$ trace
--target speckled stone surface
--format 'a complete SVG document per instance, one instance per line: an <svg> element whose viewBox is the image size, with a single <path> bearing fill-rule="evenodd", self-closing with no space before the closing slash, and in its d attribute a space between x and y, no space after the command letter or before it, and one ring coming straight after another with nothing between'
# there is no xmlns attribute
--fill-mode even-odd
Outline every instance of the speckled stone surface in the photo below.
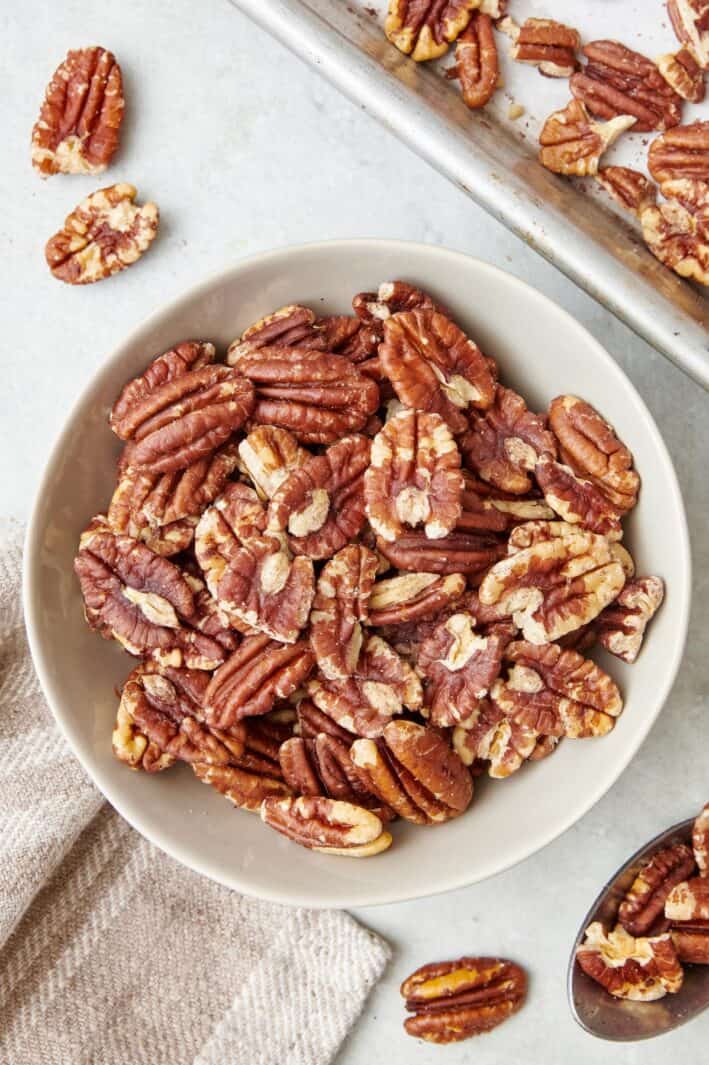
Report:
<svg viewBox="0 0 709 1065"><path fill-rule="evenodd" d="M575 930L597 889L627 854L664 826L687 816L709 798L706 750L709 727L703 694L709 689L708 643L709 397L373 122L234 11L224 0L100 3L72 0L53 5L27 0L18 8L0 14L4 56L3 159L0 182L2 420L0 454L3 513L26 518L45 459L79 388L117 343L152 310L234 259L283 244L337 237L380 236L427 241L472 253L532 283L578 318L624 367L656 418L678 469L690 520L695 566L693 616L684 665L666 707L637 757L616 786L576 827L535 857L488 882L441 898L358 912L358 917L391 941L395 959L339 1060L342 1065L433 1063L596 1063L663 1065L668 1060L704 1060L708 1017L651 1044L614 1046L597 1043L574 1025L564 999L567 955ZM45 242L80 199L98 185L94 178L58 176L43 183L29 166L29 138L44 86L67 48L95 43L112 48L122 63L128 96L123 148L101 184L131 180L142 199L155 198L163 212L159 238L141 263L118 278L83 289L71 289L52 279L42 257ZM527 967L531 975L530 1001L523 1012L490 1036L444 1050L417 1043L403 1034L398 984L419 963L465 952L507 954Z"/></svg>

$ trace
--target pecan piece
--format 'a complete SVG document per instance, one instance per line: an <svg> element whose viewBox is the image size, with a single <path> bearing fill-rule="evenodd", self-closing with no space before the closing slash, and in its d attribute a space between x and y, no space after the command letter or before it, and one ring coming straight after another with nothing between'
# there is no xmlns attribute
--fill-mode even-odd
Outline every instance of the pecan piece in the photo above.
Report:
<svg viewBox="0 0 709 1065"><path fill-rule="evenodd" d="M535 477L548 505L567 523L581 525L611 540L618 540L623 536L619 513L600 488L590 481L578 477L569 466L555 461L550 454L544 454L535 467Z"/></svg>
<svg viewBox="0 0 709 1065"><path fill-rule="evenodd" d="M709 804L707 804L695 820L693 827L692 840L694 856L699 870L700 876L705 876L709 875Z"/></svg>
<svg viewBox="0 0 709 1065"><path fill-rule="evenodd" d="M665 80L653 61L615 41L601 40L587 44L582 50L588 61L583 70L572 75L570 85L573 95L584 104L592 114L603 119L614 119L618 116L631 116L635 118L634 132L663 131L681 122L682 99Z"/></svg>
<svg viewBox="0 0 709 1065"><path fill-rule="evenodd" d="M668 201L657 206L648 207L641 215L643 237L650 250L659 260L680 276L695 280L704 285L709 285L709 185L702 181L687 179L665 181L660 189Z"/></svg>
<svg viewBox="0 0 709 1065"><path fill-rule="evenodd" d="M680 843L665 848L655 853L639 872L621 903L618 912L618 920L625 930L633 936L654 935L667 931L669 923L664 917L665 901L673 887L691 876L695 867L694 857L690 847Z"/></svg>
<svg viewBox="0 0 709 1065"><path fill-rule="evenodd" d="M435 310L443 314L448 313L444 307L436 302L429 294L407 282L396 280L381 283L377 292L360 292L353 298L352 307L357 317L365 324L383 330L381 323L386 319L399 312L421 309ZM379 333L379 341L383 336L383 332Z"/></svg>
<svg viewBox="0 0 709 1065"><path fill-rule="evenodd" d="M552 520L555 514L542 498L533 494L518 495L495 488L486 482L479 480L467 471L463 471L464 485L462 496L462 512L456 527L458 531L504 533L520 523L535 520ZM459 447L463 450L466 446L467 433L459 439Z"/></svg>
<svg viewBox="0 0 709 1065"><path fill-rule="evenodd" d="M446 740L434 729L400 719L387 723L379 742L366 738L356 740L351 747L351 757L364 785L399 815L415 824L435 824L457 817L465 811L472 800L473 784L471 776L456 753L449 746Z"/></svg>
<svg viewBox="0 0 709 1065"><path fill-rule="evenodd" d="M683 47L677 53L665 53L656 58L657 67L665 80L682 99L696 104L704 101L705 93L704 73L689 50Z"/></svg>
<svg viewBox="0 0 709 1065"><path fill-rule="evenodd" d="M652 175L660 184L672 180L684 178L709 183L709 121L698 121L691 124L679 126L654 139L648 151L648 167Z"/></svg>
<svg viewBox="0 0 709 1065"><path fill-rule="evenodd" d="M121 69L111 52L97 46L71 51L56 69L47 87L38 119L32 130L32 164L43 178L58 173L98 174L105 170L117 148L124 107L123 87Z"/></svg>
<svg viewBox="0 0 709 1065"><path fill-rule="evenodd" d="M373 738L380 736L393 715L399 714L405 709L418 710L422 704L422 692L420 680L410 665L402 658L380 636L370 636L362 649L355 674L343 680L330 680L321 675L308 682L307 691L315 706L330 717L343 728L357 735Z"/></svg>
<svg viewBox="0 0 709 1065"><path fill-rule="evenodd" d="M383 821L392 820L393 812L366 791L351 761L348 741L322 733L311 739L294 736L281 745L279 757L284 779L296 794L325 797L351 803L370 809Z"/></svg>
<svg viewBox="0 0 709 1065"><path fill-rule="evenodd" d="M544 452L556 457L556 443L553 433L546 428L544 417L530 412L521 396L510 389L498 385L494 403L483 416L471 415L469 430L460 437L459 446L466 464L485 481L506 493L525 495L532 489L531 473Z"/></svg>
<svg viewBox="0 0 709 1065"><path fill-rule="evenodd" d="M538 526L555 526L550 539L517 549L529 532L527 526L518 526L511 535L510 544L513 553L496 563L483 579L479 589L479 600L484 605L495 605L500 612L505 611L522 631L525 639L534 644L549 643L592 620L618 595L626 580L622 566L615 560L606 539L583 529L563 523L548 523L538 522Z"/></svg>
<svg viewBox="0 0 709 1065"><path fill-rule="evenodd" d="M352 544L339 551L324 567L318 579L310 620L310 640L320 672L328 679L344 679L351 676L356 670L363 641L362 622L367 620L369 595L376 575L377 556L365 546Z"/></svg>
<svg viewBox="0 0 709 1065"><path fill-rule="evenodd" d="M340 439L346 433L360 431L379 406L380 398L377 382L362 374L347 357L300 347L286 348L265 346L257 351L232 356L230 361L254 386L256 398L252 418L256 424L265 424L288 429L303 443L328 444Z"/></svg>
<svg viewBox="0 0 709 1065"><path fill-rule="evenodd" d="M685 880L673 886L665 901L665 915L672 923L688 921L709 920L709 878L700 876Z"/></svg>
<svg viewBox="0 0 709 1065"><path fill-rule="evenodd" d="M460 454L448 427L440 416L415 410L404 410L386 422L372 443L370 464L364 475L364 492L367 516L372 527L379 537L391 542L396 540L407 526L412 528L422 524L428 539L440 539L452 531L460 515L463 481L460 469Z"/></svg>
<svg viewBox="0 0 709 1065"><path fill-rule="evenodd" d="M583 102L577 99L571 101L563 110L553 113L546 119L539 138L540 145L539 160L544 167L555 173L582 177L597 174L601 156L620 135L635 124L635 118L627 114L619 114L606 122L592 122Z"/></svg>
<svg viewBox="0 0 709 1065"><path fill-rule="evenodd" d="M136 187L126 183L120 183L97 191L88 196L66 217L63 227L48 240L45 249L45 257L52 274L61 281L75 285L92 283L116 274L137 261L149 247L157 233L159 214L157 204L150 202L138 207L134 202L137 195Z"/></svg>
<svg viewBox="0 0 709 1065"><path fill-rule="evenodd" d="M504 544L497 536L455 531L440 539L430 540L423 531L412 531L401 536L392 544L378 537L377 548L384 557L399 569L407 571L420 571L448 575L456 573L474 575L486 570L493 563L504 555Z"/></svg>
<svg viewBox="0 0 709 1065"><path fill-rule="evenodd" d="M490 15L475 10L467 27L458 39L456 46L456 63L447 76L459 78L464 102L471 109L481 108L491 99L498 85L499 71L498 54Z"/></svg>
<svg viewBox="0 0 709 1065"><path fill-rule="evenodd" d="M409 0L389 0L389 8L385 23L385 33L390 42L416 62L437 58L446 52L449 44L454 41L467 26L473 10L480 6L478 0Z"/></svg>
<svg viewBox="0 0 709 1065"><path fill-rule="evenodd" d="M691 53L703 71L709 69L709 0L668 0L667 5L668 12L673 28L678 39Z"/></svg>
<svg viewBox="0 0 709 1065"><path fill-rule="evenodd" d="M646 577L628 581L614 602L605 608L594 622L597 640L610 652L629 664L635 661L642 645L646 628L661 604L664 597L664 583L659 577Z"/></svg>
<svg viewBox="0 0 709 1065"><path fill-rule="evenodd" d="M453 747L465 766L473 768L477 765L487 766L489 776L494 779L505 779L520 769L523 763L534 757L541 734L527 724L506 717L504 712L498 704L490 700L484 699L466 721L464 726L458 724L453 733Z"/></svg>
<svg viewBox="0 0 709 1065"><path fill-rule="evenodd" d="M128 440L135 436L143 423L161 410L166 405L163 387L195 370L200 369L214 362L216 349L212 343L197 341L185 341L154 358L143 373L126 383L110 412L109 424L113 432L122 440ZM182 396L179 386L174 398L178 399Z"/></svg>
<svg viewBox="0 0 709 1065"><path fill-rule="evenodd" d="M236 364L240 356L267 346L290 347L309 347L313 344L315 315L309 308L299 305L287 305L267 315L253 323L235 340L230 344L227 353L227 362L231 365ZM316 342L315 346L321 346Z"/></svg>
<svg viewBox="0 0 709 1065"><path fill-rule="evenodd" d="M597 176L597 181L621 207L639 217L646 208L655 204L657 193L656 185L640 172L623 166L609 166L599 169Z"/></svg>
<svg viewBox="0 0 709 1065"><path fill-rule="evenodd" d="M277 800L290 795L290 790L284 781L262 773L252 772L233 764L217 765L206 763L196 763L192 767L194 773L202 782L211 786L236 806L251 812L259 812L264 801L272 799Z"/></svg>
<svg viewBox="0 0 709 1065"><path fill-rule="evenodd" d="M384 371L391 381L398 397L405 406L438 414L447 422L453 433L464 432L468 425L463 411L470 406L485 410L492 405L495 393L495 380L485 357L476 345L446 316L432 308L397 313L384 321L384 340L379 349L379 355Z"/></svg>
<svg viewBox="0 0 709 1065"><path fill-rule="evenodd" d="M264 539L267 521L265 509L253 489L243 483L229 483L221 496L204 511L195 532L195 553L197 561L204 575L210 592L215 599L219 599L219 584L228 566L241 546L255 541L259 543ZM278 541L273 538L273 547L279 547Z"/></svg>
<svg viewBox="0 0 709 1065"><path fill-rule="evenodd" d="M549 410L549 423L559 441L562 460L569 465L577 475L595 484L619 512L625 514L636 505L641 480L633 468L633 455L617 436L613 429L590 404L572 395L562 395L552 400Z"/></svg>
<svg viewBox="0 0 709 1065"><path fill-rule="evenodd" d="M465 956L455 961L432 963L420 967L401 984L400 992L406 1001L406 1008L415 1015L405 1020L404 1027L408 1034L438 1044L456 1042L492 1030L521 1008L526 998L527 982L525 971L513 962L499 958Z"/></svg>
<svg viewBox="0 0 709 1065"><path fill-rule="evenodd" d="M611 719L621 714L623 703L617 685L594 661L585 658L575 650L561 648L557 644L535 645L524 640L508 643L505 653L506 660L515 664L510 675L510 686L521 692L533 693L544 688L563 698L564 702L558 710L565 735L575 738L604 734L614 725ZM539 727L540 732L550 731Z"/></svg>
<svg viewBox="0 0 709 1065"><path fill-rule="evenodd" d="M150 672L151 662L146 662L137 667L129 676L123 686L112 737L112 749L116 758L134 769L140 769L149 773L162 771L175 763L176 755L163 749L143 731L137 723L133 711L139 700L149 696L150 680L145 690L142 683L144 675ZM194 671L195 675L203 677L208 681L208 675L201 671Z"/></svg>
<svg viewBox="0 0 709 1065"><path fill-rule="evenodd" d="M314 664L312 652L305 641L286 646L261 635L247 637L240 646L213 675L205 695L204 706L204 718L210 726L226 730L242 718L268 713L279 699L286 699L304 683Z"/></svg>
<svg viewBox="0 0 709 1065"><path fill-rule="evenodd" d="M442 576L432 573L415 573L405 573L378 581L372 587L368 602L368 616L366 623L375 627L386 625L394 626L436 617L459 599L465 589L465 577L458 573Z"/></svg>
<svg viewBox="0 0 709 1065"><path fill-rule="evenodd" d="M323 454L309 457L305 463L292 471L273 496L268 511L268 527L270 531L288 533L288 541L294 553L316 559L329 558L360 532L365 518L364 477L370 458L370 442L365 436L353 435L344 438L327 448Z"/></svg>
<svg viewBox="0 0 709 1065"><path fill-rule="evenodd" d="M318 708L307 697L299 700L296 713L297 717L296 733L307 739L314 739L320 734L328 735L342 741L349 747L356 737L356 734L342 727L329 716Z"/></svg>
<svg viewBox="0 0 709 1065"><path fill-rule="evenodd" d="M433 725L441 727L453 726L464 722L470 717L499 675L503 654L507 640L499 633L484 635L475 631L475 620L469 613L459 612L442 621L420 645L417 656L417 668L426 678L424 693L425 713Z"/></svg>
<svg viewBox="0 0 709 1065"><path fill-rule="evenodd" d="M277 427L262 425L251 431L238 445L238 452L242 468L249 478L261 498L270 500L292 471L296 468L303 466L310 456L308 452L300 446L293 435L286 430Z"/></svg>
<svg viewBox="0 0 709 1065"><path fill-rule="evenodd" d="M601 922L593 922L586 930L584 942L577 948L576 959L583 971L615 997L645 1002L653 1001L680 990L683 979L683 972L669 933L656 936L634 938L619 925L607 935Z"/></svg>
<svg viewBox="0 0 709 1065"><path fill-rule="evenodd" d="M366 857L381 853L391 845L392 836L383 829L382 821L372 812L356 805L320 796L301 796L287 799L266 798L261 807L261 817L264 822L294 842L321 853L354 857Z"/></svg>
<svg viewBox="0 0 709 1065"><path fill-rule="evenodd" d="M535 66L546 76L564 78L571 76L578 67L576 52L580 46L580 38L577 31L565 25L550 19L538 18L528 18L521 27L508 17L498 22L498 29L508 35L513 42L510 51L510 57L519 62Z"/></svg>
<svg viewBox="0 0 709 1065"><path fill-rule="evenodd" d="M670 931L671 937L679 960L684 963L695 964L709 964L709 920L672 923Z"/></svg>

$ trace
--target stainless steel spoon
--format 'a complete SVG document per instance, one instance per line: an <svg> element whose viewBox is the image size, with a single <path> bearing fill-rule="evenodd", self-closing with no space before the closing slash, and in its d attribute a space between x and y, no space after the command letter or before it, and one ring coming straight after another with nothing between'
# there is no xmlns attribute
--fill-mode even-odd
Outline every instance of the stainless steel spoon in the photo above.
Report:
<svg viewBox="0 0 709 1065"><path fill-rule="evenodd" d="M583 939L586 927L597 920L612 928L615 924L618 907L643 862L659 849L679 842L690 843L694 818L670 827L636 852L604 887L584 919L573 946L568 969L567 988L570 1007L575 1020L589 1033L599 1038L612 1041L634 1041L652 1038L670 1031L692 1019L709 1006L709 966L685 965L685 977L680 991L654 1002L644 1003L613 998L598 984L587 976L575 962L576 948Z"/></svg>

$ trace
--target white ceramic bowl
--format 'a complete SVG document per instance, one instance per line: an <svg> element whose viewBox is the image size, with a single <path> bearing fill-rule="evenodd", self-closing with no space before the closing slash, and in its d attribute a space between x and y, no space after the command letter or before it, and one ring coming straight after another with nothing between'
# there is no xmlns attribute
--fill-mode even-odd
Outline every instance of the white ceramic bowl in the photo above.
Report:
<svg viewBox="0 0 709 1065"><path fill-rule="evenodd" d="M51 708L80 761L115 808L144 835L184 864L239 891L284 903L342 907L391 902L452 889L486 878L532 854L573 824L610 788L634 755L660 710L676 674L684 645L690 599L690 553L683 505L672 464L652 417L616 362L570 316L526 284L481 261L434 247L390 241L358 240L294 247L245 259L157 312L114 352L82 393L51 455L38 495L27 541L25 576L26 618L35 665ZM87 629L72 564L79 535L92 515L105 509L111 493L119 445L107 427L107 411L125 381L142 370L153 356L185 338L212 339L222 348L260 315L286 303L303 302L322 312L347 312L353 294L396 276L416 282L444 302L464 329L498 360L503 380L522 392L532 408L543 410L553 396L565 392L580 393L608 418L633 451L643 482L640 502L627 523L627 540L642 574L659 574L666 580L667 598L649 632L646 646L633 668L610 658L605 662L624 692L625 709L613 732L600 740L566 741L550 759L528 766L506 782L478 781L472 808L460 819L428 830L399 822L393 826L394 844L385 855L362 861L312 854L265 827L257 816L238 810L181 766L156 776L131 772L112 757L110 737L116 709L115 689L135 663L117 647Z"/></svg>

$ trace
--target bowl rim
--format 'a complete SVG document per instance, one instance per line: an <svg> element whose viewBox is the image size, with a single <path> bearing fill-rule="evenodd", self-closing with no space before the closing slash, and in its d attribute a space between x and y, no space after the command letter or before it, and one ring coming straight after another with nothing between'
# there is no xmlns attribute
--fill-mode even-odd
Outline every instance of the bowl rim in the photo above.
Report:
<svg viewBox="0 0 709 1065"><path fill-rule="evenodd" d="M692 568L691 549L686 512L674 464L653 416L629 377L597 339L569 312L532 285L506 270L466 253L422 242L395 239L358 237L308 242L272 248L237 260L213 272L149 314L130 331L92 373L80 391L50 449L36 491L25 535L22 572L22 601L29 647L40 685L59 730L83 768L102 795L133 828L168 855L185 866L233 890L281 905L344 909L404 902L457 890L496 876L542 850L583 818L615 784L639 750L665 704L680 667L687 638L691 603ZM62 698L53 683L49 666L53 650L42 645L37 619L41 601L39 565L41 502L58 466L73 424L89 395L125 356L125 350L137 342L139 336L179 310L184 301L201 297L234 275L290 257L326 249L334 253L366 251L374 246L399 254L405 263L408 251L448 261L469 263L517 289L524 290L552 313L560 316L590 344L609 375L632 393L653 443L665 461L671 492L668 504L678 515L683 575L681 587L672 585L679 609L678 638L671 661L664 660L663 681L656 687L655 710L639 725L622 763L611 779L602 778L583 803L516 856L481 874L463 872L432 888L398 887L366 889L355 895L329 893L313 899L309 894L259 886L258 892L239 875L195 854L190 846L164 839L161 833L145 826L134 812L126 813L122 799L96 766L80 754L77 739L80 731L69 724L62 711Z"/></svg>

